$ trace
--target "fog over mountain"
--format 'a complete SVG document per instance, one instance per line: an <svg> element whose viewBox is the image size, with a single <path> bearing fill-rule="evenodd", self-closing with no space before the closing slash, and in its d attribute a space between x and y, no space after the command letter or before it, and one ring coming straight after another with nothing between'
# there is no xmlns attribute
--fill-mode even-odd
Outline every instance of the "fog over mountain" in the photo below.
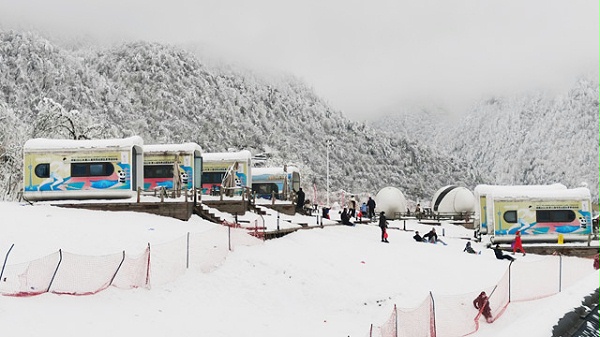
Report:
<svg viewBox="0 0 600 337"><path fill-rule="evenodd" d="M399 104L437 104L458 114L475 101L490 95L511 95L533 88L549 90L562 89L582 72L598 68L599 54L598 1L535 0L519 1L428 0L414 1L306 0L299 2L271 0L233 0L223 1L201 0L129 0L125 3L117 0L2 0L0 4L0 27L21 30L36 29L57 36L85 38L106 41L144 41L174 44L195 44L224 59L247 64L254 69L258 67L290 72L304 81L335 110L342 110L345 116L354 120L369 120L380 115L385 108Z"/></svg>
<svg viewBox="0 0 600 337"><path fill-rule="evenodd" d="M563 183L569 187L588 186L598 201L599 115L599 97L597 77L583 76L571 88L560 93L528 92L508 97L491 97L472 107L463 119L446 118L443 110L407 110L380 119L372 123L374 127L404 135L409 139L437 148L450 156L462 159L473 165L489 178L491 184L536 184Z"/></svg>

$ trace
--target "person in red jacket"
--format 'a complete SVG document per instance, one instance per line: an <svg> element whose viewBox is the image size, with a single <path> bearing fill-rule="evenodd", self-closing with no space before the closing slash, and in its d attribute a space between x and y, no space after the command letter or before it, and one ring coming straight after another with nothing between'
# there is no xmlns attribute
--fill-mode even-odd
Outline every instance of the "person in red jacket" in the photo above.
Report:
<svg viewBox="0 0 600 337"><path fill-rule="evenodd" d="M484 290L480 294L473 302L474 307L480 311L486 320L486 322L491 323L493 322L492 314L491 313L491 309L489 305L489 300L487 295Z"/></svg>
<svg viewBox="0 0 600 337"><path fill-rule="evenodd" d="M513 242L513 254L512 252L513 256L517 250L518 250L523 253L523 256L527 255L526 254L522 244L521 234L519 230L518 231L517 229L515 238Z"/></svg>
<svg viewBox="0 0 600 337"><path fill-rule="evenodd" d="M600 267L599 254L595 254L597 255L594 258L594 260L593 265L595 270L596 270L600 269Z"/></svg>

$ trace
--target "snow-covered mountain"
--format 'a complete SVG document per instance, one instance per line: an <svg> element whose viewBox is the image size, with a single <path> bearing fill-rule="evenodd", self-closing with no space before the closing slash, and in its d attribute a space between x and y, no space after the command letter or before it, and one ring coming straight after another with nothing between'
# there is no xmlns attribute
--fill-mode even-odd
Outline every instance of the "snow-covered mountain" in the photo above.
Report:
<svg viewBox="0 0 600 337"><path fill-rule="evenodd" d="M409 137L403 132L386 132L362 123L349 120L339 111L334 110L306 84L287 74L276 77L259 74L233 67L211 65L195 54L173 46L143 42L128 43L109 47L67 45L53 42L35 33L8 31L0 31L0 157L3 164L0 168L0 199L14 199L20 187L22 164L22 146L26 139L37 137L58 138L108 138L140 135L146 143L165 143L198 142L206 152L218 152L230 149L248 149L254 154L266 154L267 164L276 165L286 163L299 167L304 175L303 185L310 191L314 182L321 193L325 191L327 144L330 140L330 190L373 194L386 185L398 187L412 200L430 199L437 189L448 184L458 184L473 188L477 183L492 182L488 171L483 174L462 154L448 152L436 142L428 143ZM597 118L596 114L596 145L597 141Z"/></svg>
<svg viewBox="0 0 600 337"><path fill-rule="evenodd" d="M436 111L413 110L394 116L388 116L372 123L372 127L404 134L409 139L414 139L468 162L492 179L489 183L502 184L535 184L562 183L570 187L585 185L589 187L597 203L598 198L599 118L599 88L597 78L582 78L563 92L550 94L542 92L525 93L509 97L496 97L482 101L471 109L465 117L460 119L445 119Z"/></svg>

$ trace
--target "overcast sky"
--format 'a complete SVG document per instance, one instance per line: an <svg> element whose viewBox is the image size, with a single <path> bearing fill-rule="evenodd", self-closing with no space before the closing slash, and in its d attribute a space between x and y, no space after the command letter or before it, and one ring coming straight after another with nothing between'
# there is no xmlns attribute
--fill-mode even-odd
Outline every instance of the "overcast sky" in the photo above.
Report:
<svg viewBox="0 0 600 337"><path fill-rule="evenodd" d="M599 2L595 0L350 0L188 0L0 0L0 26L29 25L42 29L51 26L76 34L100 35L104 37L130 38L173 43L196 43L228 58L237 57L250 64L284 70L299 76L334 107L353 119L366 119L384 110L390 112L399 106L422 103L460 107L486 95L511 93L531 89L557 90L570 85L575 77L583 73L598 72L599 56Z"/></svg>

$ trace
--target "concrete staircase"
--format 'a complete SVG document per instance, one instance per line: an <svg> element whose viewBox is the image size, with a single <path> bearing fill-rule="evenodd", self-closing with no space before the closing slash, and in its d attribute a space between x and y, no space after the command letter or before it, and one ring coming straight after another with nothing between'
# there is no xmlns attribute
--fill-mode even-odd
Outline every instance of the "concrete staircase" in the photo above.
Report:
<svg viewBox="0 0 600 337"><path fill-rule="evenodd" d="M214 213L210 212L210 209L201 204L194 206L193 212L197 215L206 220L216 223L221 224L223 220Z"/></svg>

